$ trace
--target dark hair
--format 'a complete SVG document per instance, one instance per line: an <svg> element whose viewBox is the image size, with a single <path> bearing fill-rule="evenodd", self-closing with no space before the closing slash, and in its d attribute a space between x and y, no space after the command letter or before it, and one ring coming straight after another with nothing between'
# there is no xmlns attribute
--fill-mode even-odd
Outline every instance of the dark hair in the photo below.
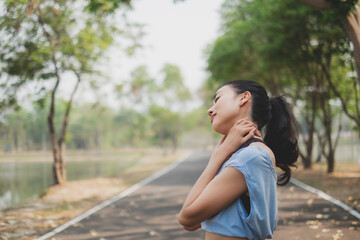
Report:
<svg viewBox="0 0 360 240"><path fill-rule="evenodd" d="M269 99L268 95L264 87L257 82L244 80L235 80L224 84L223 86L229 85L239 94L243 93L247 91L251 93L252 107L252 119L257 124L260 131L265 127L265 135L264 140L266 144L274 153L276 160L276 166L284 171L278 178L278 185L286 185L289 181L291 177L291 166L295 166L294 164L297 160L299 153L297 142L298 134L296 120L283 96L271 98Z"/></svg>

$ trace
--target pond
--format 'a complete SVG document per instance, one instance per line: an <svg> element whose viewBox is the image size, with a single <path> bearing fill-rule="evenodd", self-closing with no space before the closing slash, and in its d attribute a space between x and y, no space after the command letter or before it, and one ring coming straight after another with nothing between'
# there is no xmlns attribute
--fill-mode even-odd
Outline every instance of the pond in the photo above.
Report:
<svg viewBox="0 0 360 240"><path fill-rule="evenodd" d="M42 161L38 162L34 161L16 160L6 161L6 156L1 156L0 167L0 210L5 209L20 203L30 200L36 199L44 193L48 187L53 185L52 165L52 161ZM137 155L132 160L119 158L116 160L112 158L108 159L104 156L104 160L95 160L91 158L86 161L69 161L66 165L68 181L75 180L89 179L99 177L115 177L136 163Z"/></svg>

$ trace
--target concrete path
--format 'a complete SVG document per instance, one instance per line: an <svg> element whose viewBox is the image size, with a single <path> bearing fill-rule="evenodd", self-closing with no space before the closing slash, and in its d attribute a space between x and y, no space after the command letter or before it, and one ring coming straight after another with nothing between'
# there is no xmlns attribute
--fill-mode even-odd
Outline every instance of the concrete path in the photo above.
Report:
<svg viewBox="0 0 360 240"><path fill-rule="evenodd" d="M82 239L93 240L106 240L113 239L136 240L152 239L163 240L197 240L204 239L204 233L201 229L194 232L188 232L182 229L177 222L177 215L187 194L205 166L210 154L209 152L196 152L176 168L127 196L121 199L52 237L51 240L78 240ZM278 187L279 213L278 227L273 238L279 240L304 239L314 239L349 240L360 239L360 221L345 211L311 193L289 183L286 187Z"/></svg>

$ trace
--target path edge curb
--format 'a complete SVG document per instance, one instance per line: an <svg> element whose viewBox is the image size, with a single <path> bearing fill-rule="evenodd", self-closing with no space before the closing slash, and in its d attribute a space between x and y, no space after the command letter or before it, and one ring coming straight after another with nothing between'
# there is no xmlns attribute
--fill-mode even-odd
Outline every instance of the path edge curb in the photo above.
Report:
<svg viewBox="0 0 360 240"><path fill-rule="evenodd" d="M330 196L324 192L320 190L310 186L296 179L292 178L291 177L290 182L297 186L315 194L324 199L332 203L341 208L353 216L359 219L360 219L360 213L346 204L337 199L334 198Z"/></svg>
<svg viewBox="0 0 360 240"><path fill-rule="evenodd" d="M58 227L36 239L39 240L45 240L66 229L72 225L77 223L102 209L119 200L125 197L144 186L156 179L164 175L175 168L187 159L195 152L191 151L176 159L176 161L139 182L124 190L118 194L111 198L90 209L74 218L66 222Z"/></svg>

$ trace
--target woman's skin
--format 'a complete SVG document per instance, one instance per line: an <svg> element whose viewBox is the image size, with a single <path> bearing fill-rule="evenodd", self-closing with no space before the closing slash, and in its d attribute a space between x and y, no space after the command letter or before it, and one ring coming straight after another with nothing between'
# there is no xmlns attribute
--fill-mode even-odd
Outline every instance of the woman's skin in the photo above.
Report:
<svg viewBox="0 0 360 240"><path fill-rule="evenodd" d="M186 230L193 231L201 227L201 222L211 217L240 197L240 195L247 191L247 187L245 179L242 173L233 167L227 167L221 173L215 176L225 161L229 159L233 153L237 151L239 147L253 137L262 137L256 126L251 120L251 92L246 92L238 95L231 86L227 85L219 89L216 94L214 100L213 105L208 111L211 121L213 129L217 132L224 135L214 150L208 164L188 195L179 214L179 222ZM205 239L210 240L247 239L236 237L229 237L207 232ZM256 145L262 148L268 153L274 164L275 160L273 153L264 143L255 142L250 145Z"/></svg>

